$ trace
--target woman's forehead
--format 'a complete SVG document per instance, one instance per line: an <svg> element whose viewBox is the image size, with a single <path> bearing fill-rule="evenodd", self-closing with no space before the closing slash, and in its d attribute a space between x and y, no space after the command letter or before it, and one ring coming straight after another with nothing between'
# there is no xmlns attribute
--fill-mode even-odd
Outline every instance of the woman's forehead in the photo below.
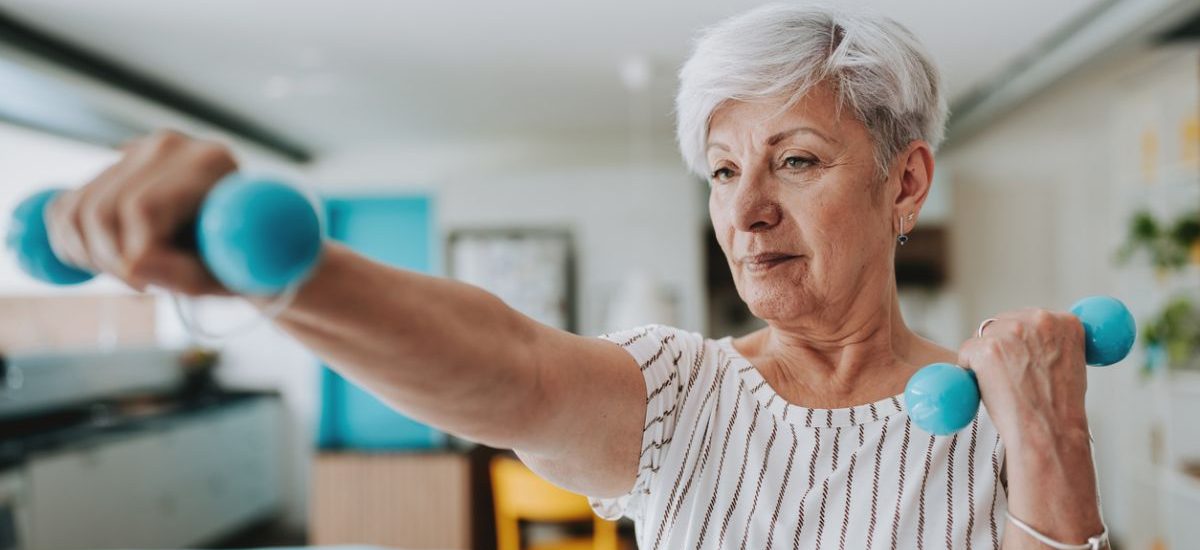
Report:
<svg viewBox="0 0 1200 550"><path fill-rule="evenodd" d="M865 136L865 130L846 108L839 108L836 96L822 86L814 89L789 105L788 97L750 100L728 100L714 110L709 127L709 143L726 143L748 139L767 145L774 139L782 135L788 136L807 134L835 143L845 142L860 134Z"/></svg>

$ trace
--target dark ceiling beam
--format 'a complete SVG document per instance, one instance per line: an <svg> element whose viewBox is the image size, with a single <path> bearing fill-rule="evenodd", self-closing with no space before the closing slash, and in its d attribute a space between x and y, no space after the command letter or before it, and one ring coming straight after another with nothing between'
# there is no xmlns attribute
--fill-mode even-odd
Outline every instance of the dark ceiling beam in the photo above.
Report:
<svg viewBox="0 0 1200 550"><path fill-rule="evenodd" d="M144 74L125 67L118 63L28 25L0 10L0 43L101 82L105 84L173 110L255 143L297 162L309 162L313 154L304 146L214 104L198 98ZM37 126L36 121L25 121L28 125Z"/></svg>

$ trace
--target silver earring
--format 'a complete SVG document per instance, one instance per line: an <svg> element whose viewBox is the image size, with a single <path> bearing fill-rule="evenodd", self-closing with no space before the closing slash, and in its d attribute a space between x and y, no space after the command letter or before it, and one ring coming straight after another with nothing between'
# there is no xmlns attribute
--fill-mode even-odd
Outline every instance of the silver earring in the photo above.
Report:
<svg viewBox="0 0 1200 550"><path fill-rule="evenodd" d="M900 233L897 238L898 243L902 246L908 242L909 238L905 233L904 224L906 217L899 217L900 227ZM913 217L913 213L908 213L907 220L911 221Z"/></svg>

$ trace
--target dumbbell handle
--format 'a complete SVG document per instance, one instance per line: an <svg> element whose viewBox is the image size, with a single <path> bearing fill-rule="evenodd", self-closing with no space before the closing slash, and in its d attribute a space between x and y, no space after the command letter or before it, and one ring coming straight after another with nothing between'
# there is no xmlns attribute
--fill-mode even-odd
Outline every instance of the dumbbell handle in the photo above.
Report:
<svg viewBox="0 0 1200 550"><path fill-rule="evenodd" d="M980 400L978 383L973 371L948 363L935 363L922 368L909 381L905 390L905 402L911 419L918 427L936 435L949 435L967 426L977 414ZM1088 365L1107 366L1123 360L1132 348L1136 335L1136 324L1128 309L1117 299L1105 296L1094 296L1078 301L1069 311L1080 319L1085 331L1085 359Z"/></svg>
<svg viewBox="0 0 1200 550"><path fill-rule="evenodd" d="M182 247L196 249L206 267L224 287L240 294L257 295L277 294L309 275L316 264L321 248L322 233L319 214L306 196L290 186L273 180L251 179L235 173L225 178L206 196L194 228L188 230L181 240ZM23 270L40 281L56 285L71 285L88 281L95 275L67 264L56 257L50 244L45 218L45 210L59 190L38 192L24 201L14 211L6 242Z"/></svg>

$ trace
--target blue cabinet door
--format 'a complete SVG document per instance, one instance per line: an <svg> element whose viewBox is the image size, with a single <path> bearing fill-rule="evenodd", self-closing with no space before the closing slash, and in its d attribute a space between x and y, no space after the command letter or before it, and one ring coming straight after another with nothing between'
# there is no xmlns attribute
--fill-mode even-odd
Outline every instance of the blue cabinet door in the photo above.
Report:
<svg viewBox="0 0 1200 550"><path fill-rule="evenodd" d="M330 237L377 261L404 269L427 273L433 272L436 255L431 199L426 196L397 196L393 197L326 197L327 225ZM426 449L443 445L446 440L445 434L396 412L372 395L326 366L321 367L321 414L318 432L318 445L322 448L383 449Z"/></svg>

